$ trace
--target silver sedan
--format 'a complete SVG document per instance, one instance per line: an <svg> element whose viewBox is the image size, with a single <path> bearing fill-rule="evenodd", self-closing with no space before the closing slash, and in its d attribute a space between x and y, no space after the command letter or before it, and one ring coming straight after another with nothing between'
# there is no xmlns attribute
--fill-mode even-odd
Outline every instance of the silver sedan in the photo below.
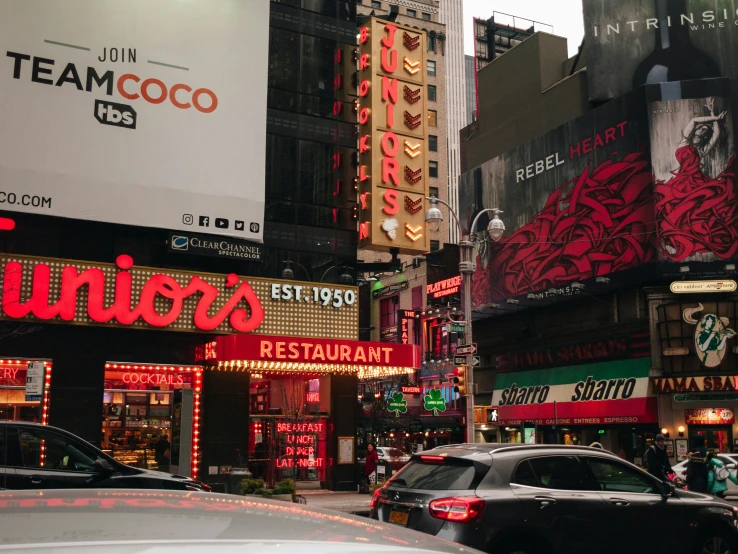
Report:
<svg viewBox="0 0 738 554"><path fill-rule="evenodd" d="M473 554L477 551L421 533L363 518L301 505L247 496L243 497L196 492L174 491L91 489L84 490L0 491L0 550L20 551L37 554L104 552L108 554L188 554L193 553L242 554L299 552L303 554L405 554L438 553Z"/></svg>

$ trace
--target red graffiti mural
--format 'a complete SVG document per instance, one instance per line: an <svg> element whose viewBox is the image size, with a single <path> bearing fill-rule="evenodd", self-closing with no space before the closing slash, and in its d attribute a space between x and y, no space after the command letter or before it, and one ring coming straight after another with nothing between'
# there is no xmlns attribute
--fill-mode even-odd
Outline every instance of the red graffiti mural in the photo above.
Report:
<svg viewBox="0 0 738 554"><path fill-rule="evenodd" d="M676 150L676 157L680 168L672 172L673 177L666 181L657 181L655 185L656 205L656 219L658 223L659 250L664 260L679 262L699 253L713 252L717 257L724 259L733 257L738 251L738 197L736 193L736 159L732 157L724 171L714 179L702 172L700 151L692 145L684 145Z"/></svg>
<svg viewBox="0 0 738 554"><path fill-rule="evenodd" d="M482 306L503 299L563 286L579 281L635 267L656 260L652 187L653 179L647 155L642 152L626 155L621 161L606 161L592 170L588 167L577 177L567 182L549 196L543 209L529 222L499 243L491 245L488 253L489 265L475 274L473 286L473 303ZM482 259L477 259L478 267L482 267Z"/></svg>

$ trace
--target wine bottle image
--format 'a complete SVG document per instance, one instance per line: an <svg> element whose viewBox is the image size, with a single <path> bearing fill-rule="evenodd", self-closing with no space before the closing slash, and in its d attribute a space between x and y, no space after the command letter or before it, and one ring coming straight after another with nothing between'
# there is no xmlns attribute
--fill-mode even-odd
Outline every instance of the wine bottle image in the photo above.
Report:
<svg viewBox="0 0 738 554"><path fill-rule="evenodd" d="M654 0L655 16L658 20L658 29L652 30L655 34L655 49L639 65L634 72L633 81L633 88L646 84L720 77L720 72L716 63L705 53L696 47L691 41L689 22L683 19L683 15L689 16L690 12L687 8L687 0Z"/></svg>

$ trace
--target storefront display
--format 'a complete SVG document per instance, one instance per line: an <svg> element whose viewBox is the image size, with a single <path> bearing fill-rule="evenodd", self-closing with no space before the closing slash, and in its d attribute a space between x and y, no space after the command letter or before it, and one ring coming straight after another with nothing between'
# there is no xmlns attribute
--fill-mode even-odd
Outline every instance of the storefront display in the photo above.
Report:
<svg viewBox="0 0 738 554"><path fill-rule="evenodd" d="M132 466L167 471L170 465L180 465L174 462L184 434L191 436L186 442L191 445L191 470L196 473L197 449L193 447L199 440L193 432L199 429L199 407L193 406L191 417L183 419L191 423L182 429L181 399L176 398L176 392L185 389L193 390L197 406L202 386L202 369L198 366L176 366L141 364L107 363L105 367L105 390L103 399L102 446L104 450L119 461ZM169 443L168 455L164 443Z"/></svg>
<svg viewBox="0 0 738 554"><path fill-rule="evenodd" d="M0 359L0 419L15 421L27 421L48 424L49 396L52 362L48 360L25 360L19 359L4 360ZM41 378L40 388L42 392L40 395L29 395L27 381L29 366L41 364Z"/></svg>

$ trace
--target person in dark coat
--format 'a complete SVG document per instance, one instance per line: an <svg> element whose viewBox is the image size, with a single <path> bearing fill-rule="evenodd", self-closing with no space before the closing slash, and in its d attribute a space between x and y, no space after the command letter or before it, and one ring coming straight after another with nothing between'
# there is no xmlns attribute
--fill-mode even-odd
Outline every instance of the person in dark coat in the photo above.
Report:
<svg viewBox="0 0 738 554"><path fill-rule="evenodd" d="M668 456L665 447L665 437L661 434L657 434L655 440L655 444L648 448L645 454L644 459L645 465L648 473L662 481L668 481L667 474L674 473Z"/></svg>
<svg viewBox="0 0 738 554"><path fill-rule="evenodd" d="M367 447L367 451L366 462L364 470L364 474L369 484L371 484L371 475L376 472L378 463L378 454L374 447L374 443L369 443Z"/></svg>
<svg viewBox="0 0 738 554"><path fill-rule="evenodd" d="M708 451L705 446L705 439L703 435L696 434L691 437L692 446L688 455L688 460L686 468L686 480L687 486L689 491L707 493L709 484L709 462L707 457Z"/></svg>

